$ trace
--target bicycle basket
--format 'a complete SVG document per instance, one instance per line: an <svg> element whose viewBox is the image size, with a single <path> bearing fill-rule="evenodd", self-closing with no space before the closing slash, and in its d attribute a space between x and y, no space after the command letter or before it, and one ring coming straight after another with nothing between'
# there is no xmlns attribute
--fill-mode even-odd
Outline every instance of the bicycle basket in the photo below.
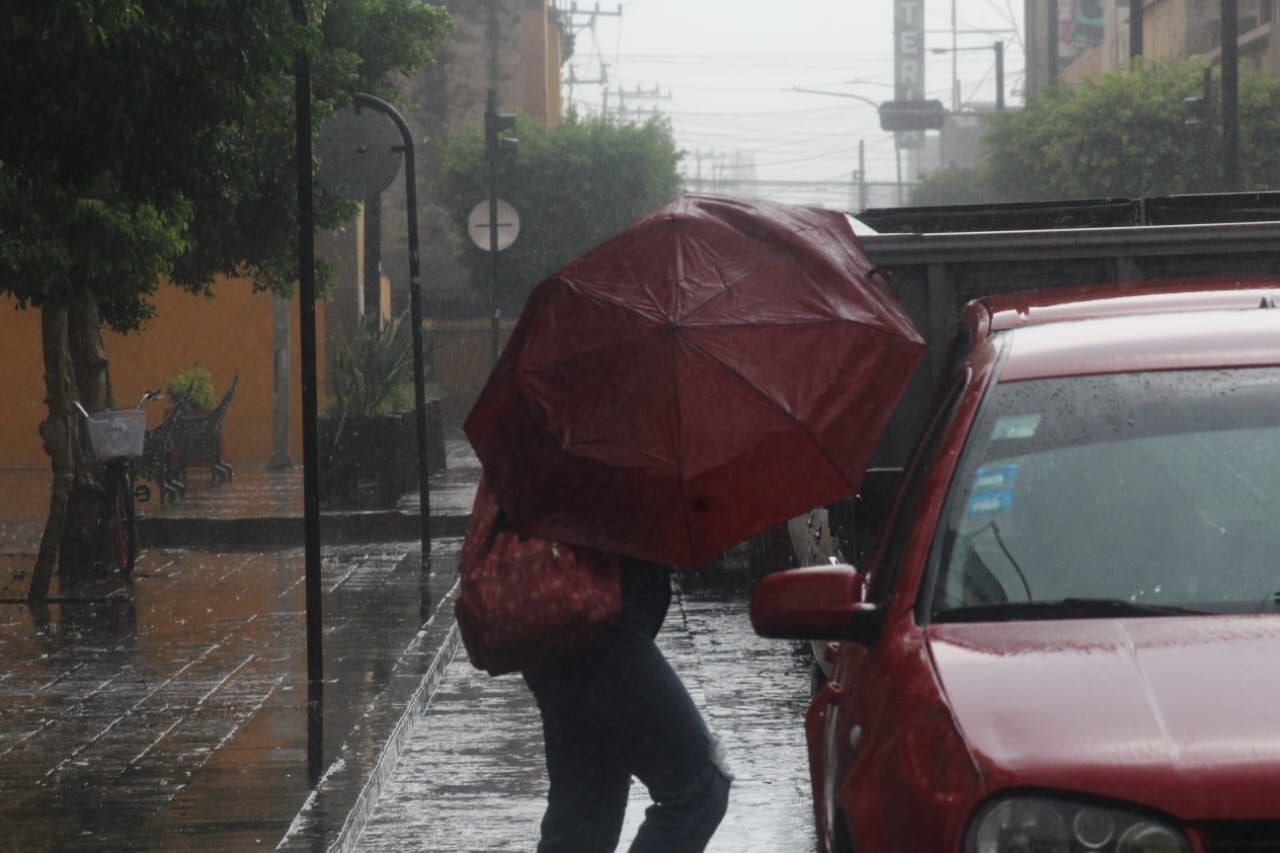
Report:
<svg viewBox="0 0 1280 853"><path fill-rule="evenodd" d="M123 410L99 413L89 416L89 428L90 440L96 457L101 461L126 456L142 457L145 433L146 413L140 410Z"/></svg>

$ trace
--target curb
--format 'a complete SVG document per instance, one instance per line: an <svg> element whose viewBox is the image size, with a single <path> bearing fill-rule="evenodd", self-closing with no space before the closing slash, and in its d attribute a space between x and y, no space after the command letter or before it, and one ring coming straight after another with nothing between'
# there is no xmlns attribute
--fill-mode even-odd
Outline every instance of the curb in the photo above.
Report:
<svg viewBox="0 0 1280 853"><path fill-rule="evenodd" d="M138 522L139 535L144 547L168 549L263 550L300 547L305 544L304 518L295 516L276 517L222 518L140 518ZM371 542L416 541L422 536L419 515L393 511L374 511L359 513L322 513L320 522L323 543L327 545ZM429 533L434 537L459 537L465 535L468 515L432 515Z"/></svg>
<svg viewBox="0 0 1280 853"><path fill-rule="evenodd" d="M398 721L376 766L348 815L336 839L327 849L329 853L348 853L355 850L361 835L366 827L384 787L399 761L405 746L421 718L425 718L427 707L444 677L445 670L454 657L460 644L460 633L455 621L418 690L410 700L403 714Z"/></svg>
<svg viewBox="0 0 1280 853"><path fill-rule="evenodd" d="M444 581L429 618L422 625L413 642L404 650L395 668L415 669L413 661L429 654L430 660L401 692L390 690L369 706L339 751L331 758L325 774L312 789L274 849L281 851L353 851L368 823L386 783L391 776L417 726L427 718L427 710L461 644L452 606L460 585L453 571L438 579ZM374 751L367 762L358 755L372 745ZM392 712L383 718L379 706ZM347 786L355 781L354 791Z"/></svg>

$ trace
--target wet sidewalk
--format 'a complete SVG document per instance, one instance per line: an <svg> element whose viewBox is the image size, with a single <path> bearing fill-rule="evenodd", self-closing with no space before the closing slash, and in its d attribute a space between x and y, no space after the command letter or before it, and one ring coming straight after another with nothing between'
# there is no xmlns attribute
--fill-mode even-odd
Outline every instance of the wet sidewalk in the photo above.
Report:
<svg viewBox="0 0 1280 853"><path fill-rule="evenodd" d="M215 488L193 481L181 506L145 505L143 542L132 590L106 579L76 594L83 600L34 609L10 603L0 605L0 823L1 850L208 850L341 848L351 815L370 809L387 753L406 729L405 721L426 706L456 643L451 600L459 538L434 537L428 576L422 577L414 500L398 509L413 520L412 536L371 536L365 541L334 542L340 514L325 515L322 565L325 683L317 703L309 703L306 675L300 471L272 472L239 466L233 483ZM23 597L48 497L44 472L0 472L0 599ZM439 530L466 516L479 470L467 448L452 444L449 469L433 478L432 515ZM160 545L145 525L162 520L174 530L233 532L246 518L274 528L278 537L269 545L227 538Z"/></svg>
<svg viewBox="0 0 1280 853"><path fill-rule="evenodd" d="M708 849L709 853L805 853L816 849L803 722L810 694L809 656L803 645L759 638L750 628L745 587L716 588L688 582L677 594L657 641L720 739L735 776L728 811ZM357 844L360 851L425 850L447 853L532 850L536 844L547 789L540 719L533 697L518 675L493 678L471 666L461 650L448 667L427 715L420 717ZM634 779L619 850L628 849L650 803L646 789Z"/></svg>

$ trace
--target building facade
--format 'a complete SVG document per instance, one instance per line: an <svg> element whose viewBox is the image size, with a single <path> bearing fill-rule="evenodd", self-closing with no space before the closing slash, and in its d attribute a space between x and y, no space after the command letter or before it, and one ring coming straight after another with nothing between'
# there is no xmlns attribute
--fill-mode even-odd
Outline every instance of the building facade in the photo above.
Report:
<svg viewBox="0 0 1280 853"><path fill-rule="evenodd" d="M1071 86L1109 72L1126 69L1130 62L1130 3L1126 0L1025 0L1028 97L1056 82ZM1171 61L1200 56L1217 63L1221 50L1222 0L1142 0L1142 56ZM1237 0L1240 69L1280 74L1280 37L1272 37L1280 15L1280 0Z"/></svg>

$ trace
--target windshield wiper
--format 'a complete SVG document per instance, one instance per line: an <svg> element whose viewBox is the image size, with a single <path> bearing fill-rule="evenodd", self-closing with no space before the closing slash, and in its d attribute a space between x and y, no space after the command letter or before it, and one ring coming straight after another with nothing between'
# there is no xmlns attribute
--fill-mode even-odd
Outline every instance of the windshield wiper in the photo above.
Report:
<svg viewBox="0 0 1280 853"><path fill-rule="evenodd" d="M954 608L933 613L932 622L974 622L1121 617L1140 617L1202 614L1206 611L1180 606L1133 602L1121 599L1077 597L1069 597L1063 599L1048 601L1011 602Z"/></svg>

